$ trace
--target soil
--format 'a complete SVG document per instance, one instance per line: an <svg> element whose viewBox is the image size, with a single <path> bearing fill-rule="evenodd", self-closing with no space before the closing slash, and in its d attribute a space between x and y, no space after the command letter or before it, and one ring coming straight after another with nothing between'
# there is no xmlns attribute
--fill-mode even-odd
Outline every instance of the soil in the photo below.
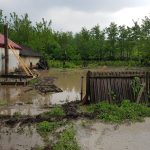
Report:
<svg viewBox="0 0 150 150"><path fill-rule="evenodd" d="M0 150L29 150L33 149L34 146L36 150L39 149L37 148L38 146L43 147L45 144L42 138L37 132L35 127L33 126L29 126L19 127L17 126L12 128L6 127L0 128Z"/></svg>
<svg viewBox="0 0 150 150"><path fill-rule="evenodd" d="M19 123L21 125L19 126L26 124L36 123L44 121L62 121L64 119L73 120L71 119L84 118L93 119L95 118L94 115L91 114L78 112L78 111L77 107L78 108L80 104L80 101L73 101L75 102L70 102L63 105L62 106L66 115L61 117L60 116L50 115L44 115L43 113L35 116L5 116L1 115L0 118L0 123L1 125L14 126Z"/></svg>

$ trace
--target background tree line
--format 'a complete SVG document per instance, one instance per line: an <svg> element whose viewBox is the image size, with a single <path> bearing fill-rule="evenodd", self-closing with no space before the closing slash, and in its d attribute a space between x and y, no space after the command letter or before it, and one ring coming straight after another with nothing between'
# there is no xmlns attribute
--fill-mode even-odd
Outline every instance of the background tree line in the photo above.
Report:
<svg viewBox="0 0 150 150"><path fill-rule="evenodd" d="M44 58L54 60L69 60L67 61L75 60L73 61L80 60L86 61L93 60L99 61L112 60L137 60L146 62L150 61L150 17L148 16L142 19L140 25L137 21L133 21L134 25L132 27L124 26L126 25L119 26L112 21L109 26L102 30L98 24L89 30L84 27L80 32L74 34L71 32L64 32L54 31L51 26L52 21L46 21L42 18L41 22L37 22L34 26L29 18L28 14L24 14L23 16L19 16L15 13L10 13L7 20L9 27L9 38L13 40L17 43L24 46L29 47L40 52ZM0 32L3 33L3 25L5 21L5 17L2 10L0 10Z"/></svg>

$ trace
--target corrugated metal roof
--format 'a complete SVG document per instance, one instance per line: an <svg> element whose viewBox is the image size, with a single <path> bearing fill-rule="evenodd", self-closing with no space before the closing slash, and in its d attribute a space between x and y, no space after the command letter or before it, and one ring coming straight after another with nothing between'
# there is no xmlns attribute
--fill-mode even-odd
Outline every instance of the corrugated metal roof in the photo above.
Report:
<svg viewBox="0 0 150 150"><path fill-rule="evenodd" d="M22 50L22 48L18 45L9 39L8 40L8 45L9 45L16 49ZM4 49L4 35L2 34L0 34L0 47L3 47Z"/></svg>

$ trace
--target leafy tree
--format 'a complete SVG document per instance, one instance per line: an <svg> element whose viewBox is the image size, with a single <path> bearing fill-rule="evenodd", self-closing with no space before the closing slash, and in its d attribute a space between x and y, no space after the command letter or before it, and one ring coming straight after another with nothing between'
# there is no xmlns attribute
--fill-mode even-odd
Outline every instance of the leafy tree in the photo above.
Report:
<svg viewBox="0 0 150 150"><path fill-rule="evenodd" d="M80 32L74 34L71 32L66 32L54 31L51 26L52 21L47 21L43 18L40 22L36 22L34 26L27 13L21 16L19 16L14 12L7 16L8 20L7 20L9 27L9 38L13 40L17 43L23 46L32 48L32 49L37 51L42 54L43 57L48 60L50 59L54 60L71 61L78 61L80 60L87 63L87 61L95 60L99 61L110 60L138 60L142 62L142 64L146 65L150 64L150 17L148 16L142 19L141 25L137 21L133 21L134 25L130 27L123 25L118 27L116 23L112 23L107 27L103 30L101 30L99 24L90 29L82 28ZM3 33L3 25L6 20L2 10L0 10L0 32Z"/></svg>
<svg viewBox="0 0 150 150"><path fill-rule="evenodd" d="M92 50L94 54L93 55L95 59L100 61L101 60L102 60L104 53L104 46L105 36L103 31L101 31L99 25L97 25L91 29L91 34L92 48L93 48Z"/></svg>
<svg viewBox="0 0 150 150"><path fill-rule="evenodd" d="M118 32L118 28L116 24L115 23L111 23L109 27L106 28L106 33L108 37L107 36L109 47L109 58L111 59L115 59L115 53L117 50L117 46L116 48L117 42Z"/></svg>

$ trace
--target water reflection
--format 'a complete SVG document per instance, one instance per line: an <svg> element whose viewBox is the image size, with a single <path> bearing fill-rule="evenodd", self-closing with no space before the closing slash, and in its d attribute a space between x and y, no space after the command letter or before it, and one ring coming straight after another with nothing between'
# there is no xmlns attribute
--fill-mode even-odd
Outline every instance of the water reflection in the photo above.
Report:
<svg viewBox="0 0 150 150"><path fill-rule="evenodd" d="M0 86L0 114L7 114L11 115L15 112L21 112L21 114L28 114L33 115L38 114L45 110L42 109L48 107L54 104L61 104L70 101L78 100L80 99L81 77L86 75L86 74L88 70L85 69L73 70L49 69L51 70L48 71L41 71L40 74L42 76L49 76L54 77L56 78L55 83L57 86L63 90L63 92L59 93L51 93L44 95L41 94L34 90L29 90L28 92L28 87L24 87L4 86ZM119 70L120 71L124 70L128 70L128 68L110 68L105 66L97 69L92 69L95 71L111 71L109 70L115 71ZM149 68L134 68L131 70L149 70ZM85 77L84 79L83 94L84 96L85 92Z"/></svg>
<svg viewBox="0 0 150 150"><path fill-rule="evenodd" d="M41 94L34 90L28 91L28 88L26 87L3 86L0 86L0 105L1 103L0 110L0 114L7 114L12 115L16 112L20 112L22 114L26 114L33 115L41 113L43 109L41 109L54 104L61 104L70 101L78 100L80 99L80 95L81 77L82 76L86 74L86 70L79 70L75 71L67 70L64 71L56 69L52 69L48 71L42 71L40 72L41 76L49 76L54 77L56 78L55 83L57 86L63 90L63 92L59 93L51 93L44 95ZM5 106L2 105L5 104Z"/></svg>

